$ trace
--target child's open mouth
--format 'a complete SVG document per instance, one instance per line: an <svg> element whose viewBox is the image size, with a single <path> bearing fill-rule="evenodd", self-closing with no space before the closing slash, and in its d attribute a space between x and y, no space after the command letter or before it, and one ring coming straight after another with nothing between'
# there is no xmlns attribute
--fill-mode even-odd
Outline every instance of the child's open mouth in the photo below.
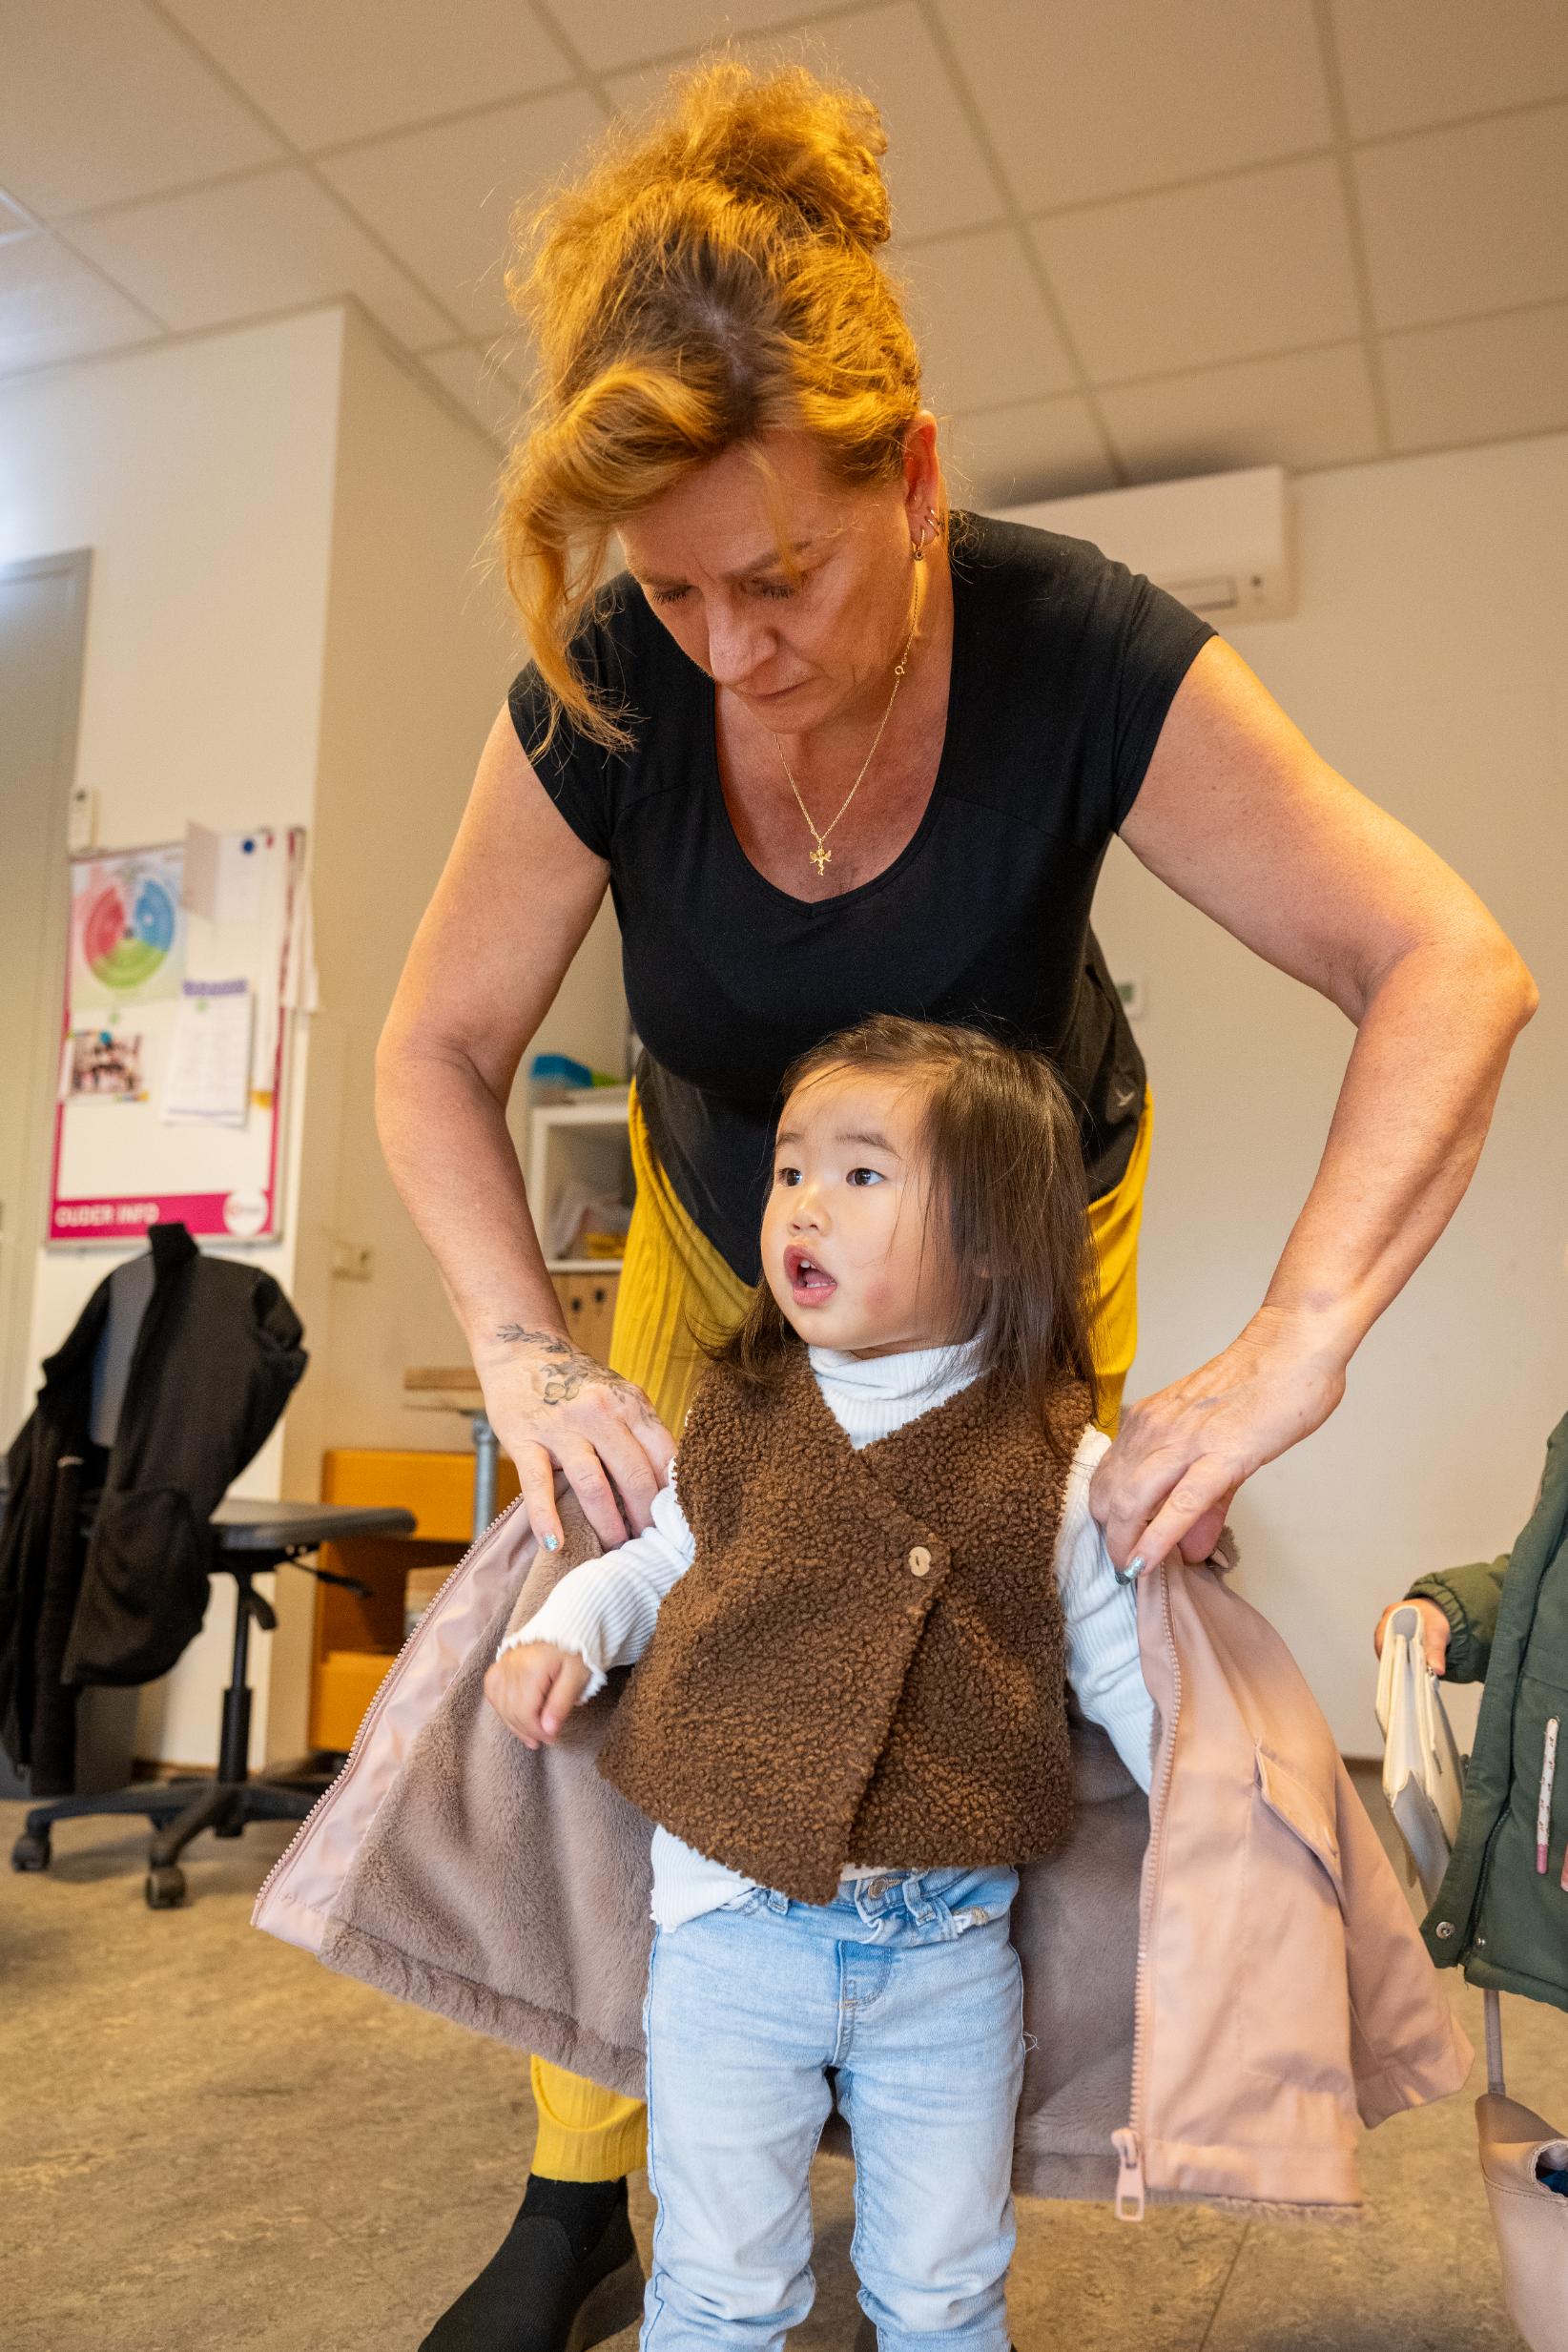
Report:
<svg viewBox="0 0 1568 2352"><path fill-rule="evenodd" d="M821 1303L836 1289L836 1280L802 1248L792 1245L784 1253L784 1269L795 1303L802 1306Z"/></svg>

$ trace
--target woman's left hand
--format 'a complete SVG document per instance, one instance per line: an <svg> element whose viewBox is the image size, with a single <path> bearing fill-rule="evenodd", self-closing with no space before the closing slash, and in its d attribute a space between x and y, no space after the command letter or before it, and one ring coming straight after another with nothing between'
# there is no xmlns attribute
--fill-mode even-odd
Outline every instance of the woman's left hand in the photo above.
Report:
<svg viewBox="0 0 1568 2352"><path fill-rule="evenodd" d="M1345 1386L1345 1355L1321 1331L1265 1307L1229 1347L1197 1371L1129 1408L1090 1485L1090 1509L1103 1527L1115 1566L1152 1565L1173 1554L1190 1565L1209 1558L1234 1495L1248 1476L1322 1425L1341 1399Z"/></svg>

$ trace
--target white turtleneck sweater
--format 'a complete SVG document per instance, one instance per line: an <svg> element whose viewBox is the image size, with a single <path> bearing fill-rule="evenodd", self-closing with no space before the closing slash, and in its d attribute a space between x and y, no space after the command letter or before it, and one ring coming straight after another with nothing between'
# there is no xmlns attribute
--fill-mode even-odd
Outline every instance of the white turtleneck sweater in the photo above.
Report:
<svg viewBox="0 0 1568 2352"><path fill-rule="evenodd" d="M1134 1589L1119 1585L1099 1526L1087 1509L1089 1479L1110 1441L1091 1428L1081 1442L1067 1477L1055 1565L1063 1611L1068 1678L1083 1716L1104 1726L1135 1780L1148 1787L1154 1710L1140 1670ZM597 1695L609 1668L635 1663L650 1643L662 1601L694 1558L694 1539L677 1499L678 1457L671 1479L654 1499L650 1528L624 1544L568 1573L527 1623L506 1638L496 1655L526 1642L547 1642L582 1659L592 1674L582 1700ZM976 1378L980 1350L974 1343L868 1358L815 1346L808 1354L822 1395L856 1451L947 1400ZM653 1920L666 1930L734 1900L754 1884L656 1826L652 1840Z"/></svg>

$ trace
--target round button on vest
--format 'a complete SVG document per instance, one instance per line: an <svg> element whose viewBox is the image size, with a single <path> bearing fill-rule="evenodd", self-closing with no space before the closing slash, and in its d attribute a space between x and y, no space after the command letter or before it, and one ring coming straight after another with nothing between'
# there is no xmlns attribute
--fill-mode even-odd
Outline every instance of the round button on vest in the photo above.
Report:
<svg viewBox="0 0 1568 2352"><path fill-rule="evenodd" d="M907 1557L907 1563L911 1572L917 1577L923 1578L929 1574L932 1563L930 1551L924 1545L917 1545L911 1549Z"/></svg>

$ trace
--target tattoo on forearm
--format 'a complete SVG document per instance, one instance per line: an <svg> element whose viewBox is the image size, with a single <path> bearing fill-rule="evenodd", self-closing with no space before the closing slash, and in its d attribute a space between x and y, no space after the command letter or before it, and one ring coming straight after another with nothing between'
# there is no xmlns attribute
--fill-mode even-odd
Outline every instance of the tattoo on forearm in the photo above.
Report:
<svg viewBox="0 0 1568 2352"><path fill-rule="evenodd" d="M639 1421L658 1427L658 1413L642 1388L616 1373L596 1359L575 1349L567 1338L551 1330L531 1328L516 1323L506 1323L496 1327L495 1336L498 1342L529 1346L558 1362L546 1378L540 1393L540 1402L547 1406L571 1403L588 1384L599 1383L632 1402Z"/></svg>
<svg viewBox="0 0 1568 2352"><path fill-rule="evenodd" d="M568 1341L560 1333L547 1329L531 1329L516 1323L505 1323L497 1328L495 1335L499 1342L536 1346L547 1354L565 1356L572 1353Z"/></svg>
<svg viewBox="0 0 1568 2352"><path fill-rule="evenodd" d="M578 1353L566 1365L548 1375L541 1392L541 1402L546 1405L557 1405L572 1401L586 1385L597 1383L622 1394L640 1399L640 1393L633 1384L609 1371L603 1364L586 1354Z"/></svg>

